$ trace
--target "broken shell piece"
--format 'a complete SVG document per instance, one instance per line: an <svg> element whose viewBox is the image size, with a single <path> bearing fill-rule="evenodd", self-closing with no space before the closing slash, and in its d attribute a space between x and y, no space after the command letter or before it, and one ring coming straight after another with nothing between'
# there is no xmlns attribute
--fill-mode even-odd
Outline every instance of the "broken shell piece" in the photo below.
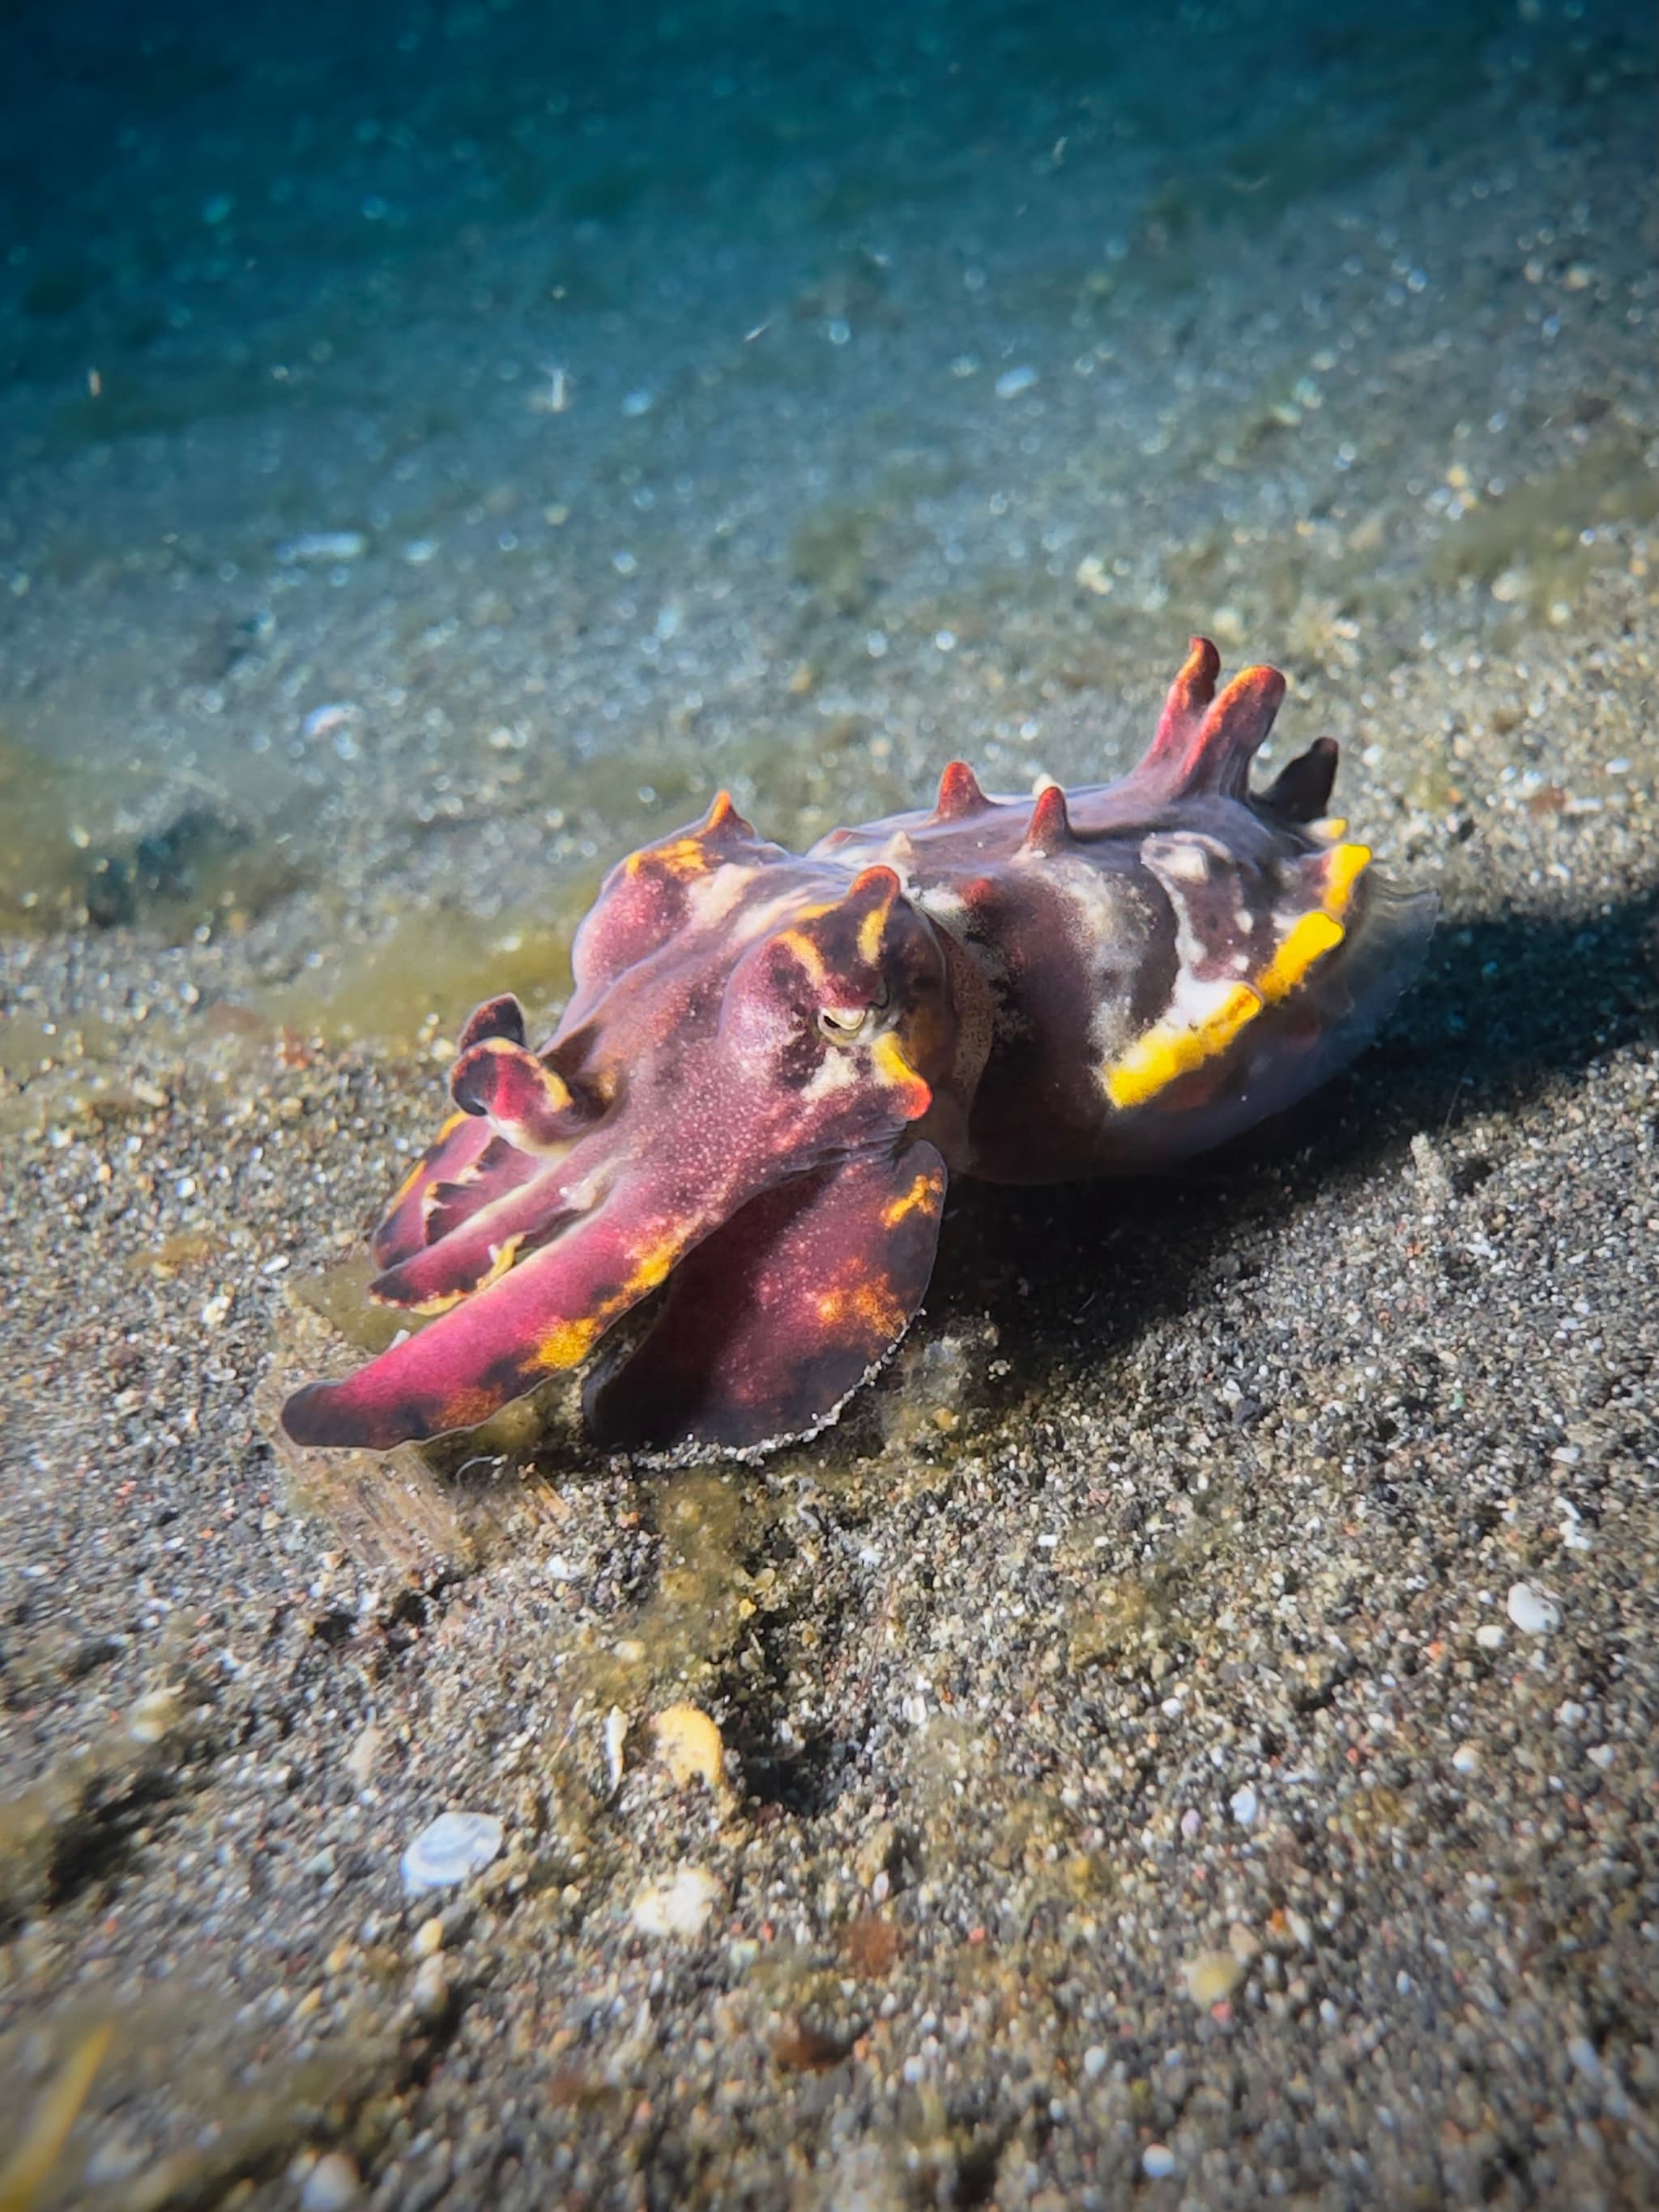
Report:
<svg viewBox="0 0 1659 2212"><path fill-rule="evenodd" d="M462 1883L489 1864L501 1850L504 1831L500 1819L477 1812L452 1812L441 1814L415 1838L403 1855L400 1866L405 1893L411 1896Z"/></svg>

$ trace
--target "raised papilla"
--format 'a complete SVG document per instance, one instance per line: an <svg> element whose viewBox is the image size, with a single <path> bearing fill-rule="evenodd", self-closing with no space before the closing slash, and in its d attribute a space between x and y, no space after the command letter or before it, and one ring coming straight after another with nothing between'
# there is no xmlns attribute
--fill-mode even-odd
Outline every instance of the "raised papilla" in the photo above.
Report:
<svg viewBox="0 0 1659 2212"><path fill-rule="evenodd" d="M645 1323L602 1349L585 1382L586 1417L605 1449L752 1451L821 1428L891 1352L927 1289L949 1174L1029 1182L1132 1170L1200 1152L1291 1104L1346 1064L1370 1038L1420 962L1435 901L1393 890L1328 809L1338 751L1322 738L1256 793L1248 777L1285 690L1275 671L1248 668L1218 695L1216 648L1199 639L1173 685L1146 757L1119 782L1012 799L988 798L960 762L945 768L934 808L829 835L802 857L759 839L721 793L701 823L630 855L611 871L574 944L574 993L551 1040L532 1049L515 999L489 1000L466 1024L450 1079L455 1110L394 1196L373 1238L375 1299L434 1319L342 1381L310 1383L287 1401L283 1425L303 1444L383 1448L477 1425L510 1400L587 1359L622 1316L655 1295Z"/></svg>

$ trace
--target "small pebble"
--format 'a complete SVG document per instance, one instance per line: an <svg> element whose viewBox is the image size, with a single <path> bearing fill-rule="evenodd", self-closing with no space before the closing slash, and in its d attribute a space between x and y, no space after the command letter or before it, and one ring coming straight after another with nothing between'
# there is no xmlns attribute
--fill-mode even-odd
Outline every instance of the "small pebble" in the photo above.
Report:
<svg viewBox="0 0 1659 2212"><path fill-rule="evenodd" d="M148 1692L133 1705L127 1716L127 1733L135 1742L149 1747L159 1743L179 1720L183 1708L177 1690L167 1688Z"/></svg>
<svg viewBox="0 0 1659 2212"><path fill-rule="evenodd" d="M1230 1951L1211 1951L1201 1954L1183 1964L1182 1972L1189 1996L1194 2003L1206 2008L1230 1997L1244 1978L1245 1966Z"/></svg>
<svg viewBox="0 0 1659 2212"><path fill-rule="evenodd" d="M402 1856L401 1866L404 1892L410 1896L460 1883L489 1865L501 1850L504 1832L501 1822L493 1816L471 1811L441 1814L415 1838Z"/></svg>
<svg viewBox="0 0 1659 2212"><path fill-rule="evenodd" d="M1259 1809L1257 1793L1252 1786L1246 1784L1233 1793L1230 1800L1230 1807L1234 1820L1243 1826L1249 1826L1255 1821Z"/></svg>
<svg viewBox="0 0 1659 2212"><path fill-rule="evenodd" d="M446 1933L441 1917L434 1915L428 1917L419 1925L414 1936L412 1948L416 1957L424 1960L441 1950Z"/></svg>
<svg viewBox="0 0 1659 2212"><path fill-rule="evenodd" d="M719 1894L719 1884L705 1869L682 1866L671 1875L646 1886L637 1893L632 1910L633 1924L640 1933L658 1937L691 1941L702 1933L712 1913Z"/></svg>
<svg viewBox="0 0 1659 2212"><path fill-rule="evenodd" d="M356 1789L362 1792L368 1785L381 1747L382 1735L380 1729L372 1723L365 1725L355 1739L344 1759L345 1768Z"/></svg>
<svg viewBox="0 0 1659 2212"><path fill-rule="evenodd" d="M720 1732L715 1723L698 1707L690 1704L676 1704L657 1715L653 1723L659 1753L677 1787L682 1788L701 1779L711 1791L722 1787L724 1748Z"/></svg>
<svg viewBox="0 0 1659 2212"><path fill-rule="evenodd" d="M1033 387L1039 380L1037 370L1029 365L1021 365L1007 370L996 379L994 389L998 398L1006 399L1018 396Z"/></svg>
<svg viewBox="0 0 1659 2212"><path fill-rule="evenodd" d="M1151 2179L1163 2179L1170 2177L1175 2172L1176 2160L1173 2153L1166 2145L1151 2144L1144 2150L1141 2161L1144 2172Z"/></svg>
<svg viewBox="0 0 1659 2212"><path fill-rule="evenodd" d="M1586 2080L1592 2082L1599 2081L1602 2072L1602 2065L1595 2046L1583 2034L1569 2038L1565 2047L1568 2057L1577 2071Z"/></svg>
<svg viewBox="0 0 1659 2212"><path fill-rule="evenodd" d="M415 1975L410 1991L411 2001L417 2016L427 2021L440 2018L447 2008L450 1999L450 1987L442 1957L434 1954L425 1959Z"/></svg>
<svg viewBox="0 0 1659 2212"><path fill-rule="evenodd" d="M1505 1641L1505 1631L1498 1624L1488 1623L1478 1627L1475 1636L1476 1644L1480 1649L1490 1651L1500 1649Z"/></svg>
<svg viewBox="0 0 1659 2212"><path fill-rule="evenodd" d="M1560 1625L1559 1608L1547 1597L1523 1582L1510 1586L1506 1601L1506 1611L1512 1623L1525 1634L1540 1637L1549 1634Z"/></svg>
<svg viewBox="0 0 1659 2212"><path fill-rule="evenodd" d="M307 2174L300 2196L301 2212L343 2212L358 2202L362 2191L359 2174L355 2162L345 2154L331 2152L319 2158Z"/></svg>
<svg viewBox="0 0 1659 2212"><path fill-rule="evenodd" d="M1228 1938L1229 1948L1242 1966L1248 1967L1261 1954L1261 1944L1253 1930L1243 1922L1234 1922L1230 1927Z"/></svg>

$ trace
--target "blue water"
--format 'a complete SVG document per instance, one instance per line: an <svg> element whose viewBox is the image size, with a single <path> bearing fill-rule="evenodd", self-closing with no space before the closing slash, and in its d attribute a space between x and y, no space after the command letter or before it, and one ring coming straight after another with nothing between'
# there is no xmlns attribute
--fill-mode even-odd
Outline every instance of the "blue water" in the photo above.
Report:
<svg viewBox="0 0 1659 2212"><path fill-rule="evenodd" d="M994 776L1088 773L1129 747L1191 628L1290 666L1316 707L1443 636L1448 592L1466 641L1529 620L1568 629L1585 579L1651 511L1651 296L1636 210L1650 198L1651 11L1583 0L1428 6L847 6L56 8L9 7L0 122L0 794L27 833L0 848L31 926L87 927L88 864L125 872L91 923L161 930L255 921L326 878L380 919L432 889L485 912L551 885L574 898L598 861L730 781L789 837L907 799L948 750L973 750ZM282 858L239 885L226 850ZM1555 538L1607 528L1565 567Z"/></svg>

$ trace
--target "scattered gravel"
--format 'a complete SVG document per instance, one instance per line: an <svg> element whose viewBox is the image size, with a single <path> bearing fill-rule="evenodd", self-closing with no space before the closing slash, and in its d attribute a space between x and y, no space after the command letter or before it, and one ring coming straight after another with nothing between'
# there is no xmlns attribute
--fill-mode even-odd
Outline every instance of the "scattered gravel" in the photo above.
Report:
<svg viewBox="0 0 1659 2212"><path fill-rule="evenodd" d="M34 208L0 282L0 2158L33 2161L52 2208L840 2207L1209 2205L1650 2205L1659 2153L1659 1644L1656 604L1658 447L1649 15L1603 4L1194 18L1173 51L1093 10L992 6L769 18L613 9L592 45L549 58L545 9L353 10L327 42L260 4L81 64L70 16L25 0L0 98L0 203ZM337 1271L437 1117L459 1020L491 988L554 1010L574 926L606 861L731 787L764 830L793 842L923 796L955 753L1003 789L1123 766L1194 629L1290 672L1280 752L1330 729L1353 831L1444 902L1427 975L1352 1079L1240 1154L1131 1188L954 1192L928 1310L890 1374L817 1442L752 1468L653 1474L595 1462L561 1397L536 1447L449 1460L309 1459L281 1443L273 1407L364 1321Z"/></svg>

